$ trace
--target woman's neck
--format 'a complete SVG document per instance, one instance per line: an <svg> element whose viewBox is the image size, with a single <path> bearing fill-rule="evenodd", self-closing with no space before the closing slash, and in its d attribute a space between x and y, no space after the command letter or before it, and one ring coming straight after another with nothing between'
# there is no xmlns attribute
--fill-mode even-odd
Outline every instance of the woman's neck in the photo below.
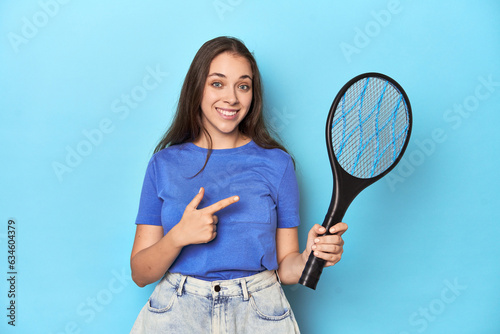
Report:
<svg viewBox="0 0 500 334"><path fill-rule="evenodd" d="M227 149L239 147L244 145L250 142L252 138L249 138L239 132L235 133L237 134L231 136L225 135L211 135L212 149ZM207 135L203 131L200 136L192 142L196 145L203 148L210 148L210 141Z"/></svg>

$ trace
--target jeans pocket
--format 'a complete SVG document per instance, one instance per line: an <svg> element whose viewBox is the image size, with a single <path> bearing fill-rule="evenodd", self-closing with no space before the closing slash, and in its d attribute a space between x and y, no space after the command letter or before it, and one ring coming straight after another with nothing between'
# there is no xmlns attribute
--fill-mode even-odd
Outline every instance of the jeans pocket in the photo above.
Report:
<svg viewBox="0 0 500 334"><path fill-rule="evenodd" d="M250 304L254 310L261 319L273 321L278 321L287 318L291 312L290 306L279 283L276 283L271 286L253 293L251 293L250 300Z"/></svg>
<svg viewBox="0 0 500 334"><path fill-rule="evenodd" d="M169 311L172 307L177 297L177 292L175 287L164 278L158 283L148 301L147 306L148 310L155 313L163 313Z"/></svg>

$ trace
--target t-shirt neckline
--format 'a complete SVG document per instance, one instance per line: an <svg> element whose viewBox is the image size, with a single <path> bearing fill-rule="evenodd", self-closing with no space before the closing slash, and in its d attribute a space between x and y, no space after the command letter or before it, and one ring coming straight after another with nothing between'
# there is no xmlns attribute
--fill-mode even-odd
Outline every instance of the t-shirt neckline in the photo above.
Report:
<svg viewBox="0 0 500 334"><path fill-rule="evenodd" d="M237 153L252 147L256 145L253 140L250 140L249 142L241 146L233 148L223 149L212 149L211 155L228 154L232 154ZM192 150L205 153L205 154L209 151L207 150L209 149L200 147L191 142L187 142L189 143L186 143L186 147Z"/></svg>

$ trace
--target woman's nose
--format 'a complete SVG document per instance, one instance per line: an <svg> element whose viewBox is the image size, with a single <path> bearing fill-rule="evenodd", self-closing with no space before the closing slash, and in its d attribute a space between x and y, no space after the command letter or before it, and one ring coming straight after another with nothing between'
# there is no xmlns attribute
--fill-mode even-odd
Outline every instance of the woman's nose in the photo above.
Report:
<svg viewBox="0 0 500 334"><path fill-rule="evenodd" d="M224 98L225 102L226 102L232 105L238 103L238 98L235 90L231 88L232 89L227 89L225 99Z"/></svg>

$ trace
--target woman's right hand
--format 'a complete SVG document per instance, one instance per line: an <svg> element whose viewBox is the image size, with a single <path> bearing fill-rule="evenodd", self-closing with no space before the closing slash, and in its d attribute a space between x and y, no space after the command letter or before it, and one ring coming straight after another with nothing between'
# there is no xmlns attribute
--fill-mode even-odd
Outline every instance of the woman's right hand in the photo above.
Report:
<svg viewBox="0 0 500 334"><path fill-rule="evenodd" d="M179 223L174 227L176 235L176 240L182 248L183 247L192 244L198 244L207 243L213 240L216 236L216 226L218 222L218 218L215 213L239 200L239 196L233 196L219 201L209 206L202 209L198 209L198 206L203 198L205 190L202 186L199 192L187 206Z"/></svg>

